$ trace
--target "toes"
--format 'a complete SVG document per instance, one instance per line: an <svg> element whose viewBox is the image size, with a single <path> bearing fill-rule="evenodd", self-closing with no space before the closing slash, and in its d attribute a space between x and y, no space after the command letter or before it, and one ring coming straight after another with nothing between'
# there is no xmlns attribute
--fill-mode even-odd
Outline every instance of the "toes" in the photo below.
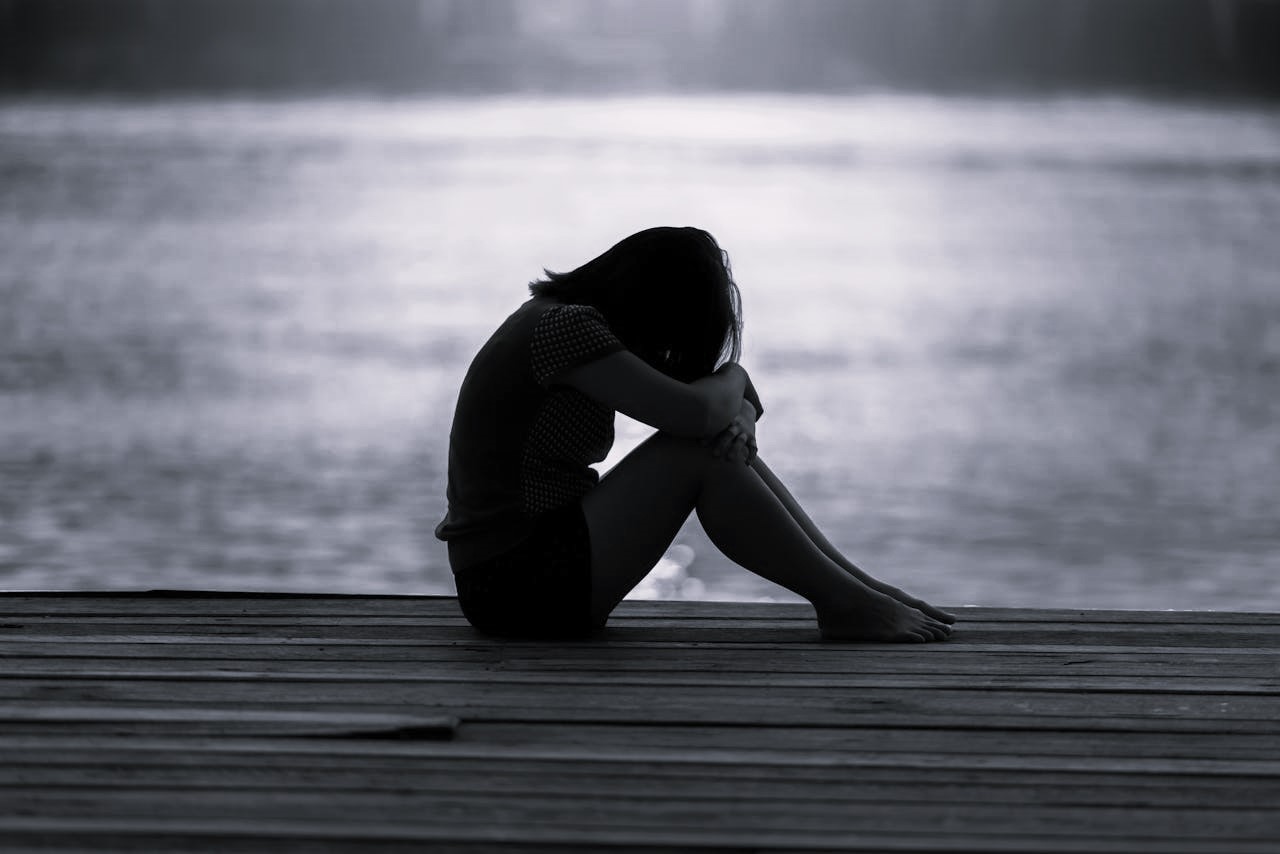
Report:
<svg viewBox="0 0 1280 854"><path fill-rule="evenodd" d="M946 640L950 633L950 627L937 621L929 620L920 631L924 633L929 640L934 641L941 641Z"/></svg>
<svg viewBox="0 0 1280 854"><path fill-rule="evenodd" d="M941 610L930 606L926 612L932 618L946 624L952 624L956 622L956 617L947 612Z"/></svg>
<svg viewBox="0 0 1280 854"><path fill-rule="evenodd" d="M918 610L925 614L930 618L937 621L950 624L956 622L956 617L922 600L916 600L911 604Z"/></svg>
<svg viewBox="0 0 1280 854"><path fill-rule="evenodd" d="M954 622L955 618L944 612L921 600L907 598L902 601L930 620L935 620L941 622Z"/></svg>

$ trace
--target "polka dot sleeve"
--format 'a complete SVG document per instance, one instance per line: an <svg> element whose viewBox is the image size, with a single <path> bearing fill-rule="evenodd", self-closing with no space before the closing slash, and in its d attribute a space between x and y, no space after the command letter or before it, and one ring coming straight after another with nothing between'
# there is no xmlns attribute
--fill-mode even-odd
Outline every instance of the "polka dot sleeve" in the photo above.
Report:
<svg viewBox="0 0 1280 854"><path fill-rule="evenodd" d="M531 346L531 357L534 376L538 383L545 386L553 379L566 371L623 349L623 345L613 334L598 310L588 305L555 305L543 314L533 332Z"/></svg>

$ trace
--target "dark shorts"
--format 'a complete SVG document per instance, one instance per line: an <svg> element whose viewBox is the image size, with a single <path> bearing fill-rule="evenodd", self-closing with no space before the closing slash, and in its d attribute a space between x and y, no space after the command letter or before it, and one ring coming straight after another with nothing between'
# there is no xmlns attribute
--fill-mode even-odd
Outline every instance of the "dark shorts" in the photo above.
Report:
<svg viewBox="0 0 1280 854"><path fill-rule="evenodd" d="M538 516L533 534L508 552L454 572L459 604L467 620L482 633L502 637L563 638L584 637L602 628L591 617L591 552L589 530L579 502Z"/></svg>

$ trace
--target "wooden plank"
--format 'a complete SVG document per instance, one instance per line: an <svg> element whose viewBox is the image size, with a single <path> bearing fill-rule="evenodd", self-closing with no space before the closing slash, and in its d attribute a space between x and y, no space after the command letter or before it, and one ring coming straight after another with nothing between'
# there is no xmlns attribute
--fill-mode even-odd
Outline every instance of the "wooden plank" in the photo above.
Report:
<svg viewBox="0 0 1280 854"><path fill-rule="evenodd" d="M454 619L461 615L452 596L372 596L305 594L242 594L215 592L204 595L183 591L169 595L138 593L50 593L0 594L0 616L35 614L93 616L115 613L129 616L185 614L198 617L254 614L295 618L316 615L428 618L434 616ZM995 623L1093 624L1238 625L1280 626L1280 614L1263 611L1155 611L1087 609L1021 609L966 606L948 608L959 614L962 624L982 622ZM670 623L736 620L748 622L782 620L813 622L812 608L804 603L689 602L671 601L625 601L616 611L612 620L657 619Z"/></svg>
<svg viewBox="0 0 1280 854"><path fill-rule="evenodd" d="M72 627L86 623L108 629L121 626L156 627L300 627L320 628L345 627L400 628L464 627L468 625L460 613L403 614L287 613L251 613L217 614L205 612L185 613L122 613L87 612L81 613L9 613L0 618L0 628ZM989 633L995 631L1016 635L1047 631L1101 634L1166 634L1192 627L1199 632L1270 636L1280 635L1280 623L1265 622L1159 621L1136 622L1076 620L1025 620L1011 621L979 620L971 618L956 623L956 630ZM725 615L715 618L671 620L659 615L619 615L615 613L608 624L615 629L655 628L686 629L794 629L814 626L813 614L749 619Z"/></svg>
<svg viewBox="0 0 1280 854"><path fill-rule="evenodd" d="M282 820L247 823L232 819L151 819L143 823L131 819L56 817L0 818L0 831L12 845L76 845L97 850L313 851L317 849L343 851L433 851L483 854L535 851L539 854L579 850L634 852L736 851L953 852L1042 852L1046 854L1131 854L1148 851L1170 854L1274 854L1273 841L1251 839L1149 838L1139 832L1108 838L1002 832L998 829L938 836L914 831L799 832L740 831L718 827L669 829L659 825L583 829L542 823L514 827L484 822L469 826L442 826L391 821L357 827Z"/></svg>
<svg viewBox="0 0 1280 854"><path fill-rule="evenodd" d="M1010 677L1069 673L1090 676L1159 676L1171 681L1181 676L1264 677L1277 673L1276 663L1266 653L1239 655L1229 649L1210 653L1183 652L1136 652L1122 648L1087 656L1075 651L977 651L952 647L941 657L934 646L848 650L839 646L773 647L747 651L732 647L673 648L653 646L523 646L483 642L423 648L405 644L346 644L282 645L268 649L260 645L96 644L0 643L0 669L11 675L46 667L91 668L145 666L162 673L166 668L256 668L264 672L332 672L357 667L368 673L419 671L429 662L432 672L506 670L525 672L574 672L712 673L901 674L927 675L1002 674Z"/></svg>
<svg viewBox="0 0 1280 854"><path fill-rule="evenodd" d="M6 602L38 605L52 609L83 608L103 614L112 608L124 608L130 611L196 608L202 613L220 607L297 613L305 609L344 613L419 613L425 608L457 613L454 596L359 594L288 593L182 590L178 591L71 591L0 593L0 613L4 612ZM1004 621L1067 621L1078 619L1113 621L1164 621L1180 623L1261 619L1273 621L1280 613L1260 611L1163 610L1038 608L947 606L965 616ZM802 602L678 601L626 600L619 607L618 614L649 614L675 620L737 615L749 619L770 618L782 612L798 617L811 616L810 606Z"/></svg>
<svg viewBox="0 0 1280 854"><path fill-rule="evenodd" d="M862 832L892 832L934 836L1003 830L1011 835L1125 837L1139 824L1147 838L1214 841L1222 837L1259 840L1273 838L1280 830L1280 816L1270 808L1177 807L1161 808L1134 802L1080 806L1029 803L1011 811L1004 804L824 801L819 790L809 801L739 801L731 797L709 797L693 802L668 800L660 791L646 797L629 794L617 797L561 798L525 793L439 794L411 791L388 793L348 792L341 796L341 810L335 810L334 794L326 792L280 791L265 799L259 792L160 788L152 790L106 788L83 792L6 791L9 814L56 819L131 819L140 825L166 819L191 820L236 818L248 825L283 820L341 827L406 822L406 817L419 816L419 826L466 828L477 826L555 826L587 835L622 828L664 827L670 830L781 834L846 834Z"/></svg>
<svg viewBox="0 0 1280 854"><path fill-rule="evenodd" d="M640 755L629 761L510 756L440 755L429 757L287 753L231 754L204 751L196 755L132 754L116 748L75 760L61 747L48 761L30 751L8 755L0 773L0 800L13 788L32 794L84 793L103 788L145 790L161 788L201 790L376 791L482 795L487 792L590 798L594 795L652 797L659 791L668 800L693 802L713 798L825 801L842 804L907 800L917 803L1053 804L1062 806L1115 805L1139 799L1145 806L1237 809L1270 808L1280 796L1280 778L1243 774L1199 774L1188 765L1176 772L1109 772L1096 768L1086 772L1071 767L975 768L937 760L923 782L918 768L887 763L850 765L792 763L660 761Z"/></svg>
<svg viewBox="0 0 1280 854"><path fill-rule="evenodd" d="M1156 808L1134 803L1077 805L1027 804L1012 812L1004 804L946 803L825 802L819 796L808 801L738 801L732 797L704 798L694 802L670 802L660 793L645 797L629 793L619 797L593 796L589 800L540 796L530 793L437 794L413 791L345 793L337 816L332 792L282 791L265 800L259 792L200 789L109 789L52 793L33 791L5 792L12 813L57 818L131 818L142 824L163 818L214 819L234 816L247 823L291 819L339 826L404 821L406 816L430 817L430 824L460 827L476 824L557 825L578 830L654 826L698 830L706 827L761 832L808 832L909 831L925 828L937 835L1005 828L1020 834L1061 834L1065 827L1093 837L1126 836L1137 822L1153 838L1205 839L1220 836L1261 840L1277 830L1274 810L1254 808Z"/></svg>
<svg viewBox="0 0 1280 854"><path fill-rule="evenodd" d="M270 631L245 627L229 627L217 632L207 630L197 633L120 631L107 632L84 625L64 631L12 630L0 639L0 643L72 643L101 645L121 643L270 645L399 644L423 648L487 642L468 628L436 628L415 633L385 628L353 630L315 628L295 631ZM1126 635L1096 635L1073 641L1070 633L1050 633L1019 638L995 635L960 634L945 643L923 645L930 655L943 656L961 651L1073 652L1083 655L1115 651L1145 652L1230 653L1237 655L1258 655L1276 659L1275 645L1267 637L1245 634L1184 633L1156 636ZM603 638L574 642L580 648L610 648L641 645L693 649L709 645L732 646L753 650L818 646L845 651L874 651L880 655L916 653L915 644L819 644L815 631L809 629L748 631L716 630L682 632L641 628L630 630L615 630ZM533 642L510 641L501 647L536 646Z"/></svg>
<svg viewBox="0 0 1280 854"><path fill-rule="evenodd" d="M529 748L601 750L627 744L637 750L655 748L679 751L718 749L733 751L815 751L839 754L851 752L866 756L902 752L948 757L953 755L1040 757L1104 757L1112 759L1149 758L1273 761L1280 758L1280 740L1267 733L1192 732L1184 733L1090 730L1017 729L912 728L894 725L849 727L777 728L765 732L753 727L664 726L658 727L629 724L596 724L585 726L566 723L494 723L477 721L464 723L460 729L469 743L495 744L515 750Z"/></svg>
<svg viewBox="0 0 1280 854"><path fill-rule="evenodd" d="M692 811L728 800L781 814L791 807L821 808L824 814L904 802L920 807L952 808L966 804L1013 810L1032 808L1121 808L1140 802L1143 811L1200 810L1227 813L1272 810L1278 791L1273 787L1259 794L1245 787L1177 786L1125 787L1119 779L1104 785L1065 784L1045 775L1016 784L994 784L983 776L970 773L968 780L946 779L921 785L919 779L888 782L876 780L847 781L794 776L776 767L772 780L737 775L715 777L687 776L635 768L641 773L567 773L555 767L537 767L520 771L496 770L483 774L463 768L448 774L404 770L396 774L369 769L215 767L206 769L86 768L79 775L67 769L16 768L14 783L0 787L0 800L22 799L33 812L45 804L153 797L169 792L190 797L287 795L302 802L327 798L345 803L353 792L373 804L382 799L399 800L407 795L424 800L480 800L487 797L574 801L584 804L623 800L677 803Z"/></svg>
<svg viewBox="0 0 1280 854"><path fill-rule="evenodd" d="M758 691L779 688L848 688L918 690L978 690L1050 693L1060 692L1102 694L1213 695L1219 697L1267 697L1280 699L1280 679L1259 677L1227 679L1205 676L1184 676L1173 683L1167 676L1155 677L1001 675L869 674L815 675L800 673L769 673L767 677L745 673L687 673L589 671L542 673L454 669L449 671L410 672L405 668L390 670L301 671L263 670L239 667L195 670L183 667L124 667L103 669L0 667L0 678L57 682L68 685L97 682L148 681L173 681L207 683L236 683L248 680L255 684L368 685L383 688L389 686L474 684L517 686L553 686L557 689L651 686L656 689L744 688Z"/></svg>
<svg viewBox="0 0 1280 854"><path fill-rule="evenodd" d="M737 726L650 726L643 724L501 723L465 722L458 727L464 745L499 749L516 758L531 750L539 756L592 757L597 750L611 755L624 746L636 756L665 762L719 750L731 759L767 754L781 761L791 761L790 753L812 754L835 761L849 761L848 753L862 759L900 753L932 755L949 762L951 756L1024 757L1030 764L1038 757L1102 757L1108 759L1161 759L1272 762L1280 758L1280 741L1270 734L1130 732L1033 730L919 729L892 726L847 728L819 727L762 729ZM304 743L259 738L248 742L242 737L253 733L229 733L222 740L198 736L189 716L175 721L179 731L165 738L155 733L135 735L127 744L134 753L178 751L187 756L197 753L280 753L308 755L316 749ZM31 728L26 734L13 727L0 732L0 755L18 757L26 750L54 755L68 750L72 760L121 749L114 735L90 735L87 726ZM331 744L323 749L372 756L442 756L441 752L407 753L412 744L337 745ZM1231 764L1232 773L1244 773L1251 766ZM168 713L180 717L185 710L175 709ZM280 735L298 735L293 729Z"/></svg>
<svg viewBox="0 0 1280 854"><path fill-rule="evenodd" d="M1184 625L1214 625L1243 624L1280 625L1280 613L1262 610L1244 611L1100 609L984 607L978 606L951 606L943 604L944 609L956 613L961 623L976 622L1011 623L1027 622L1056 624L1063 623L1082 623L1139 625L1150 623ZM674 620L707 618L720 619L729 616L739 616L747 620L770 619L784 612L796 619L812 619L812 609L808 604L787 602L763 603L685 601L628 601L623 602L616 613L620 616L648 616Z"/></svg>
<svg viewBox="0 0 1280 854"><path fill-rule="evenodd" d="M982 756L960 752L947 753L868 750L832 761L811 750L785 755L775 747L757 751L696 745L692 754L682 756L673 749L611 744L597 756L580 747L559 752L523 747L502 752L493 745L467 744L455 750L362 750L329 737L300 739L271 738L267 745L246 746L246 736L234 734L230 744L217 743L224 738L199 737L197 746L189 751L174 746L184 738L144 736L146 748L125 750L119 740L78 738L72 743L92 746L75 748L44 736L28 746L7 748L0 772L0 786L43 785L41 779L69 779L73 785L94 785L94 772L116 781L119 774L181 774L192 785L202 786L218 775L247 774L260 782L275 774L306 774L307 787L342 786L339 775L347 774L391 784L421 781L449 783L450 775L479 780L505 775L528 782L542 776L564 780L679 778L690 783L742 780L793 785L807 781L842 786L917 785L936 793L942 787L976 783L1022 790L1032 783L1079 790L1086 798L1090 788L1161 789L1157 796L1176 796L1191 788L1213 797L1229 793L1237 806L1270 805L1280 790L1274 762L1217 758L1198 760L1130 757L1062 756L1035 753ZM933 773L922 783L918 773L923 762ZM1015 797L1039 797L1036 793L1018 792Z"/></svg>
<svg viewBox="0 0 1280 854"><path fill-rule="evenodd" d="M404 758L428 766L449 761L516 763L542 762L589 768L620 764L651 768L662 766L719 768L724 775L743 768L778 769L794 774L800 769L834 769L856 780L914 779L922 785L938 780L993 780L1009 785L1030 785L1052 781L1096 785L1116 785L1118 780L1131 789L1180 785L1251 787L1271 785L1276 779L1276 762L1258 759L1199 759L1083 755L955 753L941 756L929 750L863 751L768 747L735 747L718 744L716 739L684 746L606 742L579 745L566 743L510 744L463 741L245 738L240 736L168 735L141 734L127 740L136 755L170 752L196 762L217 755L248 757L265 764L277 757L282 764L311 762L313 757L351 757L371 765ZM7 735L5 743L17 751L80 749L88 758L122 749L119 738L87 735L79 730L64 737Z"/></svg>
<svg viewBox="0 0 1280 854"><path fill-rule="evenodd" d="M460 722L450 715L373 712L332 712L320 710L293 710L181 706L177 707L63 706L45 704L40 706L9 707L0 705L0 722L15 729L24 725L61 725L83 730L98 727L120 735L135 731L144 732L166 727L192 732L268 736L371 738L452 738Z"/></svg>
<svg viewBox="0 0 1280 854"><path fill-rule="evenodd" d="M349 660L201 658L171 659L60 658L50 656L0 662L0 678L77 679L181 677L240 678L298 680L373 681L377 680L440 681L447 679L486 681L496 675L529 681L562 680L679 684L708 674L699 684L727 684L751 679L761 671L770 673L770 684L851 685L872 680L879 684L960 687L989 687L1021 682L1032 688L1051 689L1056 681L1099 689L1150 690L1161 693L1203 693L1209 691L1259 693L1275 692L1274 669L1260 663L1229 667L1192 666L1157 668L1122 665L1110 667L1099 664L1069 669L1033 662L1002 668L997 676L979 664L943 670L932 663L882 663L852 671L836 671L822 667L796 667L793 672L751 668L744 662L699 671L695 661L684 661L666 671L651 662L625 661L606 669L598 662L575 667L566 662L423 661Z"/></svg>
<svg viewBox="0 0 1280 854"><path fill-rule="evenodd" d="M709 648L730 648L745 654L780 652L792 650L884 656L926 654L940 657L955 654L1020 652L1025 654L1060 653L1082 657L1119 653L1165 655L1211 655L1256 657L1260 660L1276 660L1277 652L1268 646L1246 646L1237 639L1208 646L1167 646L1140 644L1095 645L1087 643L987 643L955 638L948 642L923 645L911 644L823 644L805 634L789 634L783 642L741 637L720 641L656 637L652 634L620 632L605 638L572 642L571 648L583 650L661 649L693 652ZM452 630L432 630L410 641L364 638L333 639L320 636L285 636L117 635L79 636L72 639L57 635L12 635L7 642L0 638L0 654L26 644L72 645L77 648L115 644L163 646L167 648L198 647L273 647L293 646L326 649L334 647L373 647L386 651L398 646L427 655L439 655L441 650L471 649L492 651L496 658L520 650L564 650L565 644L531 641L498 641L482 638L466 629Z"/></svg>
<svg viewBox="0 0 1280 854"><path fill-rule="evenodd" d="M647 721L755 722L761 725L854 724L887 712L945 721L950 716L1002 714L1061 716L1273 722L1280 732L1280 698L1272 694L1169 694L1129 691L1081 693L1071 690L1031 690L1015 685L987 690L944 688L916 691L874 685L796 686L773 684L764 675L757 683L740 686L674 686L670 691L656 691L651 684L612 684L563 678L526 683L506 673L481 681L451 679L417 682L382 680L375 694L365 685L312 679L214 682L160 677L145 680L9 678L0 683L0 701L37 700L61 696L80 702L168 703L179 697L184 704L210 703L241 704L251 707L306 703L322 696L325 703L358 706L374 700L383 705L459 709L507 707L513 716L561 714L567 719L615 719L620 716Z"/></svg>
<svg viewBox="0 0 1280 854"><path fill-rule="evenodd" d="M1096 716L1039 713L1034 715L962 712L950 715L901 713L877 708L847 715L826 713L800 716L791 722L755 718L741 708L714 713L692 701L645 716L645 710L625 707L624 703L569 710L550 708L514 710L509 702L389 706L383 703L343 704L320 700L288 703L250 703L169 701L154 704L172 709L199 708L329 712L335 714L372 711L400 711L457 716L462 722L518 722L532 724L569 722L580 725L646 724L657 727L676 725L762 727L762 737L779 728L796 727L898 726L921 729L942 729L961 733L975 730L1017 732L1029 731L1165 733L1171 736L1212 733L1275 735L1280 728L1275 720L1218 720L1192 717ZM32 732L52 725L32 722L22 723L20 718L3 724L12 732ZM115 707L119 704L77 700L69 706L66 697L60 699L66 708ZM81 729L100 733L113 731L109 725L93 726L85 723ZM5 704L14 706L49 707L50 701Z"/></svg>
<svg viewBox="0 0 1280 854"><path fill-rule="evenodd" d="M145 620L122 617L109 619L88 615L77 618L10 618L0 626L0 639L9 640L34 635L156 636L168 638L209 633L317 637L339 640L345 637L420 640L439 634L475 642L512 643L516 640L486 638L457 617L430 621L291 619L286 617L206 620L172 617ZM1234 644L1251 639L1267 642L1280 636L1276 627L1239 625L1190 627L1154 624L1131 627L1114 624L1092 627L1087 624L1056 624L1047 627L1032 623L986 624L965 623L955 626L952 642L978 643L1037 644L1071 642L1095 647L1119 644L1195 646L1195 642L1180 638L1226 640ZM632 640L701 641L760 644L777 643L817 643L814 621L782 621L760 622L735 621L667 623L657 620L614 621L602 634L572 644L583 645ZM857 644L822 644L826 648L843 649Z"/></svg>
<svg viewBox="0 0 1280 854"><path fill-rule="evenodd" d="M213 629L243 627L393 628L466 627L466 621L455 608L445 612L410 614L366 614L289 612L269 613L216 613L198 610L193 613L132 613L124 609L117 613L89 612L46 613L34 612L6 613L0 621L2 629L52 627L58 629L87 624L105 629L131 625L136 627L197 626ZM1065 619L982 620L971 618L959 621L955 628L966 632L1015 636L1045 632L1062 633L1165 635L1175 632L1271 637L1280 636L1280 621L1144 621L1136 622ZM608 625L614 629L664 628L675 631L742 630L792 630L810 628L815 624L811 613L748 619L729 615L675 620L656 614L613 614Z"/></svg>

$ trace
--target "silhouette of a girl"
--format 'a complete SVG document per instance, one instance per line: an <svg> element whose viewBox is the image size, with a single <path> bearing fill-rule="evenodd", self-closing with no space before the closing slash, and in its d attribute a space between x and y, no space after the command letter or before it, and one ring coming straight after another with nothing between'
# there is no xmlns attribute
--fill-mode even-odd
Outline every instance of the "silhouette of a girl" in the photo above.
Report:
<svg viewBox="0 0 1280 854"><path fill-rule="evenodd" d="M838 552L757 453L756 422L764 410L746 371L739 364L741 333L740 299L726 256L712 236L701 229L661 227L635 233L571 273L553 273L529 286L533 296L504 322L477 354L461 386L450 439L447 514L435 533L447 542L461 609L481 632L503 636L582 637L602 627L613 608L656 564L692 510L716 546L733 562L806 598L813 605L822 637L831 640L920 642L946 639L954 617L868 575ZM600 479L590 465L603 460L612 445L615 411L652 426L658 431Z"/></svg>

